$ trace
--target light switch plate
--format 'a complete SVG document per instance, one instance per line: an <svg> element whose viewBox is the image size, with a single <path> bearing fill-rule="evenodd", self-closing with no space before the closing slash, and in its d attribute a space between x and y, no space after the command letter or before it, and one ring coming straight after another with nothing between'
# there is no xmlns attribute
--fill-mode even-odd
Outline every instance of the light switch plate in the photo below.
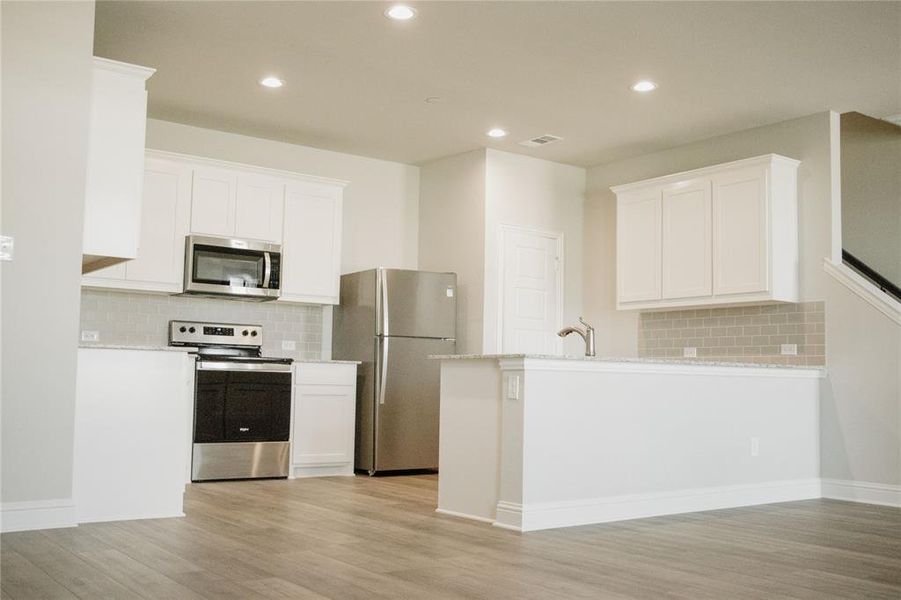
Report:
<svg viewBox="0 0 901 600"><path fill-rule="evenodd" d="M0 236L0 261L12 261L13 259L14 240L12 236L4 236Z"/></svg>
<svg viewBox="0 0 901 600"><path fill-rule="evenodd" d="M287 351L295 351L296 349L296 342L292 340L283 340L282 343L282 350Z"/></svg>
<svg viewBox="0 0 901 600"><path fill-rule="evenodd" d="M697 347L683 347L683 358L697 358Z"/></svg>
<svg viewBox="0 0 901 600"><path fill-rule="evenodd" d="M81 341L86 342L98 342L100 337L99 335L99 331L93 330L81 330Z"/></svg>
<svg viewBox="0 0 901 600"><path fill-rule="evenodd" d="M797 344L781 344L780 351L782 355L797 355L798 353Z"/></svg>

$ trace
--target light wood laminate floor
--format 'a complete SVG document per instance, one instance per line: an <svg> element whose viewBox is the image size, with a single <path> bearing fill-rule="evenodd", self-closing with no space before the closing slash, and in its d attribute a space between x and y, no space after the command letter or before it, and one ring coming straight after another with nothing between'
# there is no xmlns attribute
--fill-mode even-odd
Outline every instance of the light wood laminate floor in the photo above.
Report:
<svg viewBox="0 0 901 600"><path fill-rule="evenodd" d="M7 599L68 598L113 599L223 599L278 598L307 599L582 599L671 598L733 600L748 599L901 598L901 510L825 500L797 502L519 534L478 523L435 514L436 478L432 476L366 478L368 477L196 484L186 492L186 518L81 525L77 528L2 535L0 598Z"/></svg>

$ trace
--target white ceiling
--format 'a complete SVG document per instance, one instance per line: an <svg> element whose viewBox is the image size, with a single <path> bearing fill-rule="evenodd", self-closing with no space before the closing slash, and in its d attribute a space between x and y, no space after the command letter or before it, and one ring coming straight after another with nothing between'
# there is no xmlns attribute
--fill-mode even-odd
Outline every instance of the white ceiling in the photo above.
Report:
<svg viewBox="0 0 901 600"><path fill-rule="evenodd" d="M159 69L149 83L151 117L414 164L484 146L580 165L593 165L824 110L857 111L879 117L901 113L901 2L851 3L417 2L418 18L406 23L385 19L386 2L166 2L97 2L95 54ZM530 151L516 142L546 133L562 136L565 141ZM630 91L628 85L643 77L657 81L660 89L646 96ZM262 89L257 80L274 73L288 82L281 90ZM511 132L505 140L489 140L483 133L496 125ZM425 103L428 96L441 97L438 103Z"/></svg>

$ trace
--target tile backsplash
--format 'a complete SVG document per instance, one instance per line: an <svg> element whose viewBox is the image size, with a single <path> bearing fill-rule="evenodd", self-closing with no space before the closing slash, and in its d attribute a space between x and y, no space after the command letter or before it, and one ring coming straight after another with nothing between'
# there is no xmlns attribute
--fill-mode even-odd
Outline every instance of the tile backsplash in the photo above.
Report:
<svg viewBox="0 0 901 600"><path fill-rule="evenodd" d="M93 290L81 290L81 330L99 331L98 344L149 346L165 346L168 342L168 321L173 320L196 320L254 324L263 325L263 354L270 356L282 356L300 359L317 359L321 357L322 335L322 307L313 305L263 303L232 300ZM296 351L282 351L282 340L295 341Z"/></svg>
<svg viewBox="0 0 901 600"><path fill-rule="evenodd" d="M805 302L805 303L653 312L642 313L639 317L638 353L640 357L654 357L683 358L683 348L696 347L697 357L685 360L765 363L799 365L825 365L825 302ZM797 355L781 355L781 344L797 344Z"/></svg>

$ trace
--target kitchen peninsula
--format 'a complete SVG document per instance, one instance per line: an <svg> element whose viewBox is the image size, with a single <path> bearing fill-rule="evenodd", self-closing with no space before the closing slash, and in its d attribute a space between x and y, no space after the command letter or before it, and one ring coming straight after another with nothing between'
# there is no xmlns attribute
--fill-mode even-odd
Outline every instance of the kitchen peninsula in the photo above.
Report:
<svg viewBox="0 0 901 600"><path fill-rule="evenodd" d="M441 402L438 512L485 521L504 528L525 531L819 497L819 392L824 369L766 365L525 355L434 356L441 361Z"/></svg>

